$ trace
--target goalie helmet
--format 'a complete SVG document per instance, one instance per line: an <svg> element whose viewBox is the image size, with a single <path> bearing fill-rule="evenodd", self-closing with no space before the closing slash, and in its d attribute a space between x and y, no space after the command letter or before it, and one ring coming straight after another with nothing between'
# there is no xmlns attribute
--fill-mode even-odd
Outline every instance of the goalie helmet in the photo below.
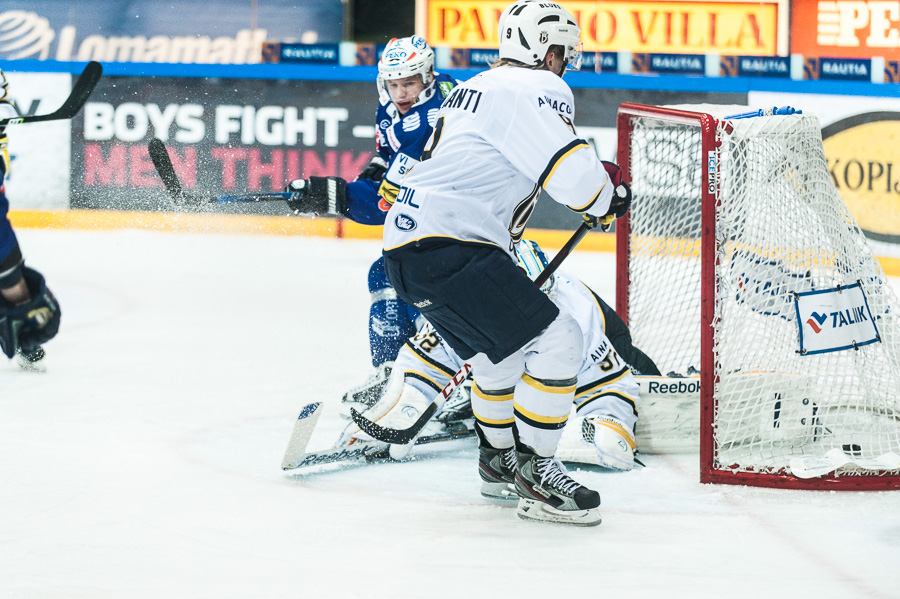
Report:
<svg viewBox="0 0 900 599"><path fill-rule="evenodd" d="M420 75L423 84L427 87L433 79L434 59L434 52L422 37L415 35L411 37L392 39L386 46L378 63L378 88L382 89L385 81L405 78L415 75Z"/></svg>
<svg viewBox="0 0 900 599"><path fill-rule="evenodd" d="M515 249L518 263L532 281L536 280L540 273L548 266L549 262L541 249L536 242L523 239L516 243ZM555 275L549 278L541 287L541 291L550 296L555 291Z"/></svg>
<svg viewBox="0 0 900 599"><path fill-rule="evenodd" d="M564 8L553 2L534 0L520 0L507 7L500 17L498 30L499 40L499 58L514 60L530 66L540 65L550 47L556 44L565 48L564 55L568 69L579 70L581 65L581 53L580 28L572 15Z"/></svg>

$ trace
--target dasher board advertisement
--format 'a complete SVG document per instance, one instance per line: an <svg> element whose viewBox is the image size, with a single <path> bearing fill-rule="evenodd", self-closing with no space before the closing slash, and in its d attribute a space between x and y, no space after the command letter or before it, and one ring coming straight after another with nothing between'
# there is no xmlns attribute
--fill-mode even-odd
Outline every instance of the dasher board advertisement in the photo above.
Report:
<svg viewBox="0 0 900 599"><path fill-rule="evenodd" d="M322 43L341 42L342 0L267 0L263 2L248 2L244 0L219 0L215 2L185 3L166 0L123 0L63 1L3 0L0 7L0 60L30 59L72 61L239 64L261 62L261 44L270 38L285 42Z"/></svg>
<svg viewBox="0 0 900 599"><path fill-rule="evenodd" d="M810 57L838 57L867 59L876 56L895 61L900 60L900 0L842 0L822 1L804 0L793 2L791 12L791 52Z"/></svg>
<svg viewBox="0 0 900 599"><path fill-rule="evenodd" d="M651 53L749 55L788 55L788 1L782 0L755 2L728 1L710 2L688 1L643 1L599 2L595 0L565 0L558 3L575 17L582 30L582 40L585 52L614 52L625 50L637 53ZM510 4L510 0L416 0L417 32L425 37L432 45L459 48L498 48L498 18Z"/></svg>

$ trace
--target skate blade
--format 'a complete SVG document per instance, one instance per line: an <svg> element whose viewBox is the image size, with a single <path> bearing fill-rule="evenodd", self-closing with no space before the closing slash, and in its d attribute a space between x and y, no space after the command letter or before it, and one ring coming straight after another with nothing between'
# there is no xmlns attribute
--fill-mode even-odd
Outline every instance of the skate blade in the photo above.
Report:
<svg viewBox="0 0 900 599"><path fill-rule="evenodd" d="M15 357L15 361L19 368L24 371L30 372L45 373L47 369L45 361L43 358L33 361L28 359L18 352Z"/></svg>
<svg viewBox="0 0 900 599"><path fill-rule="evenodd" d="M516 490L514 484L504 483L491 483L486 481L482 481L481 491L481 495L489 499L510 500L517 500L520 498Z"/></svg>
<svg viewBox="0 0 900 599"><path fill-rule="evenodd" d="M520 498L517 510L518 517L525 520L565 524L586 527L596 526L602 523L599 507L585 510L578 510L568 511L558 510L549 505L535 500Z"/></svg>

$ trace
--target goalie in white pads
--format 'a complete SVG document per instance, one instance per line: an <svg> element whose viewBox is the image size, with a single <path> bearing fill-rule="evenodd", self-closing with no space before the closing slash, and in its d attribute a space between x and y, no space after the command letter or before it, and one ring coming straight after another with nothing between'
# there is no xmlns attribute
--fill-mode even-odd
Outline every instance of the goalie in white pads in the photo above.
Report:
<svg viewBox="0 0 900 599"><path fill-rule="evenodd" d="M639 400L638 386L626 361L618 353L606 333L609 323L615 329L624 328L624 324L590 288L565 273L558 272L541 288L556 304L574 317L583 335L584 356L577 378L573 417L569 418L557 454L562 461L594 464L617 470L631 470L634 463L635 440L633 431L638 416ZM426 324L402 348L381 399L364 413L367 418L389 428L405 429L412 425L464 362L430 325ZM479 468L482 484L481 492L485 497L518 499L511 472L515 468L496 462L482 462ZM476 393L471 395L477 434L484 435L483 430L513 426L507 413L511 406ZM537 243L524 239L518 243L516 251L520 265L533 280L548 263ZM396 460L404 457L413 446L413 442L403 446L391 446L391 454ZM355 437L368 438L352 423L342 439L347 443ZM450 405L449 400L434 419L440 420ZM631 347L651 367L653 363L643 354Z"/></svg>

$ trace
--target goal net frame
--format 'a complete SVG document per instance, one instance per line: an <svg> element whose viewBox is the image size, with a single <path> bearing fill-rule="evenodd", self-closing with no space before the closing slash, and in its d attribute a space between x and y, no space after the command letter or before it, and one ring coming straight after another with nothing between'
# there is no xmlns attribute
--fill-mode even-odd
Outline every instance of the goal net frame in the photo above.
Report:
<svg viewBox="0 0 900 599"><path fill-rule="evenodd" d="M729 121L705 113L688 110L629 103L623 103L619 108L617 117L618 159L625 180L632 183L632 131L636 120L648 119L696 128L699 133L701 150L696 167L701 169L700 186L700 201L701 205L699 254L700 268L699 283L700 287L699 326L700 406L700 478L702 483L717 483L797 489L882 490L900 488L900 474L897 470L877 471L832 472L812 478L798 478L785 469L750 471L734 466L725 466L716 462L718 448L714 432L716 424L716 385L721 380L716 365L714 320L716 316L717 278L717 210L721 204L719 186L721 181L719 149L721 145L719 126L728 131ZM629 325L629 293L631 281L632 210L616 221L616 310ZM641 194L636 192L633 207L641 204Z"/></svg>

